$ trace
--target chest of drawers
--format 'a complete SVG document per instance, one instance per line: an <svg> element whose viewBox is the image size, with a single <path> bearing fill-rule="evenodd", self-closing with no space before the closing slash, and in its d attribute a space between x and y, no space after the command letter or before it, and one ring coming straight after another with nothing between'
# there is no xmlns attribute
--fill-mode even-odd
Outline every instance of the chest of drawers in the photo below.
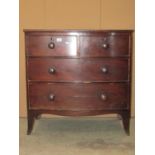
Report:
<svg viewBox="0 0 155 155"><path fill-rule="evenodd" d="M129 134L130 108L131 80L131 53L132 31L128 30L108 30L104 31L98 30L99 31L69 30L59 31L37 30L25 30L25 42L26 64L27 101L28 121L28 129L27 133L30 134L33 128L34 121L42 114L48 113L49 114L53 114L65 116L85 116L92 115L111 114L115 113L121 116L124 128L127 134Z"/></svg>

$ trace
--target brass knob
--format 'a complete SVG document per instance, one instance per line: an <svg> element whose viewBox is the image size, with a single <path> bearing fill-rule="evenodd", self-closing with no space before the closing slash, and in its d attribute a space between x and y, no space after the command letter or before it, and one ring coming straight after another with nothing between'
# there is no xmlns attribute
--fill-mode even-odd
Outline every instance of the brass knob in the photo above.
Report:
<svg viewBox="0 0 155 155"><path fill-rule="evenodd" d="M108 68L106 67L105 67L101 68L101 69L103 73L107 73L108 72Z"/></svg>
<svg viewBox="0 0 155 155"><path fill-rule="evenodd" d="M105 50L106 49L110 46L106 43L103 43L102 46Z"/></svg>
<svg viewBox="0 0 155 155"><path fill-rule="evenodd" d="M48 45L48 46L50 49L54 49L55 48L55 44L52 42L51 41Z"/></svg>
<svg viewBox="0 0 155 155"><path fill-rule="evenodd" d="M103 101L107 100L107 98L106 94L101 94L101 98Z"/></svg>
<svg viewBox="0 0 155 155"><path fill-rule="evenodd" d="M50 94L49 96L49 100L52 101L54 101L55 97L55 95L54 94Z"/></svg>
<svg viewBox="0 0 155 155"><path fill-rule="evenodd" d="M51 68L53 67L49 68L48 72L51 74L54 74L56 72L55 68Z"/></svg>

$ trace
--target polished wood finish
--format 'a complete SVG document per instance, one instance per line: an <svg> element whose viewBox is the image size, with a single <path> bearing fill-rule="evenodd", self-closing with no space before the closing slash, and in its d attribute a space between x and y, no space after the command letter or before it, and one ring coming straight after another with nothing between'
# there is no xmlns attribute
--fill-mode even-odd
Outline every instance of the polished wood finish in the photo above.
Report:
<svg viewBox="0 0 155 155"><path fill-rule="evenodd" d="M67 82L74 81L122 81L127 81L129 80L128 71L129 73L128 66L128 59L63 59L43 58L29 58L28 65L28 72L29 70L28 78L29 80L52 81L63 81Z"/></svg>
<svg viewBox="0 0 155 155"><path fill-rule="evenodd" d="M123 83L119 84L120 83L109 83L111 84L104 83L78 84L74 83L70 84L62 83L42 83L38 84L34 83L30 83L29 86L29 104L30 109L35 109L66 110L73 110L71 111L80 110L95 110L116 109L127 109L129 105L128 106L129 95L128 97L129 92L128 85Z"/></svg>
<svg viewBox="0 0 155 155"><path fill-rule="evenodd" d="M30 56L76 56L77 54L77 38L74 36L55 36L51 35L47 36L41 36L31 35L26 38L27 40L26 45L28 50L27 51L27 55Z"/></svg>
<svg viewBox="0 0 155 155"><path fill-rule="evenodd" d="M66 30L62 31L54 30L25 30L25 42L27 86L27 97L28 105L27 103L28 115L28 127L27 134L31 134L35 119L39 119L40 115L45 113L66 116L84 116L106 114L111 114L115 113L121 116L124 128L127 134L129 134L131 89L131 64L132 30L108 30L104 31L74 30Z"/></svg>
<svg viewBox="0 0 155 155"><path fill-rule="evenodd" d="M125 34L115 35L110 34L112 35L104 35L88 36L84 36L80 37L80 45L83 45L81 46L80 47L80 56L83 57L114 57L123 56L127 56L130 54L129 51L129 35Z"/></svg>

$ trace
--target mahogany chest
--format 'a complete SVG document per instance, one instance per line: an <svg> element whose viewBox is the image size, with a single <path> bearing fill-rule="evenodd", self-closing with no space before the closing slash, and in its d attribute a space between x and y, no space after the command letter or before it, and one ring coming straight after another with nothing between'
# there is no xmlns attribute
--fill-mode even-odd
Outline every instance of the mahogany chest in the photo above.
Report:
<svg viewBox="0 0 155 155"><path fill-rule="evenodd" d="M78 30L66 30L62 31L46 30L25 30L25 42L26 64L27 101L28 123L28 128L27 133L30 134L33 128L34 121L42 114L48 113L49 114L55 114L65 116L86 116L90 115L113 114L115 113L121 116L124 128L126 133L129 134L130 114L131 78L131 63L132 41L132 31L128 30L108 30L104 31L98 30L94 31Z"/></svg>

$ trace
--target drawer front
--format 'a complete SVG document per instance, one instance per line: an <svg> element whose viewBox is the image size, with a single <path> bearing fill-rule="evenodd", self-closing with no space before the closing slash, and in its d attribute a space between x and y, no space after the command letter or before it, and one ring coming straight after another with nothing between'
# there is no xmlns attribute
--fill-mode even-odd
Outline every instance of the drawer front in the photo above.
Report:
<svg viewBox="0 0 155 155"><path fill-rule="evenodd" d="M101 57L99 56L107 57L124 56L128 56L129 54L129 35L125 34L127 35L110 35L104 36L100 35L96 36L84 36L80 37L80 56L83 57Z"/></svg>
<svg viewBox="0 0 155 155"><path fill-rule="evenodd" d="M28 80L52 81L81 81L126 81L129 79L128 74L128 59L77 59L62 59L42 58L32 58L28 60Z"/></svg>
<svg viewBox="0 0 155 155"><path fill-rule="evenodd" d="M29 86L29 105L30 109L39 109L60 110L94 110L115 109L120 109L124 108L124 109L128 108L129 97L129 93L128 84L121 83L119 84L114 83L108 84L75 84L45 83L40 83L38 84L34 83L30 83Z"/></svg>
<svg viewBox="0 0 155 155"><path fill-rule="evenodd" d="M27 54L29 56L76 56L77 54L77 40L76 36L44 36L31 35L27 36L26 44Z"/></svg>

